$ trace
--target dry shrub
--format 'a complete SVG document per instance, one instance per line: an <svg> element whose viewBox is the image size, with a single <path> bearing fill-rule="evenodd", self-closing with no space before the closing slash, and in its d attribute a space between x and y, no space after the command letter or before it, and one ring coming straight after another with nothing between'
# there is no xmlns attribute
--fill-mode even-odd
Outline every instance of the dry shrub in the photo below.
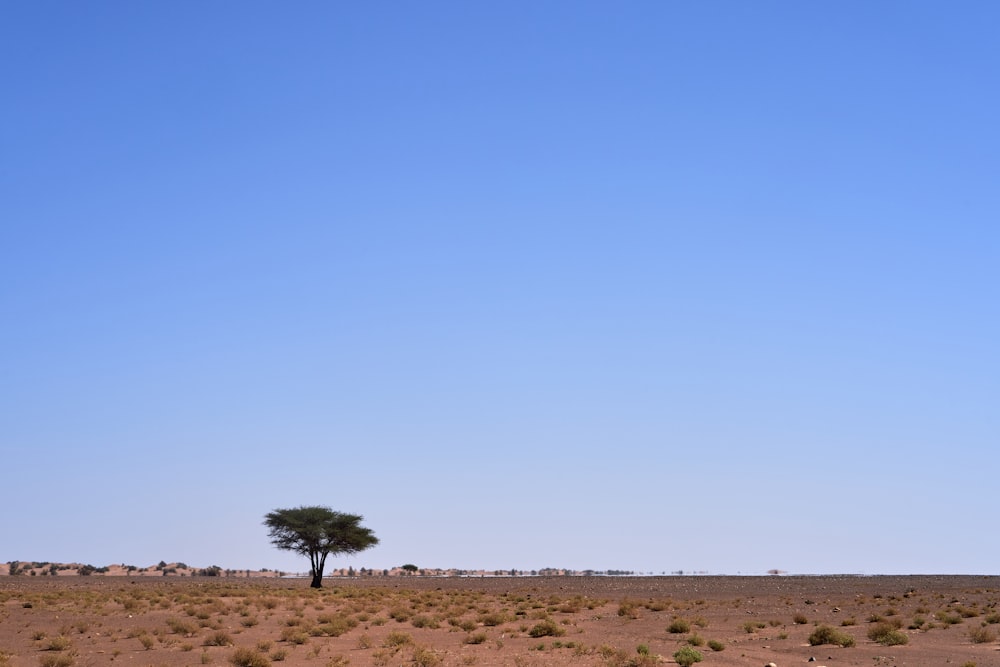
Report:
<svg viewBox="0 0 1000 667"><path fill-rule="evenodd" d="M428 648L418 646L414 650L412 656L412 660L416 667L439 667L442 663L442 658L435 652Z"/></svg>
<svg viewBox="0 0 1000 667"><path fill-rule="evenodd" d="M241 647L236 649L229 659L230 663L236 667L270 667L271 663L267 657L260 653L249 648Z"/></svg>
<svg viewBox="0 0 1000 667"><path fill-rule="evenodd" d="M299 645L305 644L308 640L309 636L305 631L294 627L288 627L283 629L281 635L281 640L292 644Z"/></svg>
<svg viewBox="0 0 1000 667"><path fill-rule="evenodd" d="M44 650L53 651L59 651L67 649L72 645L69 639L61 635L58 636L52 638L45 644Z"/></svg>
<svg viewBox="0 0 1000 667"><path fill-rule="evenodd" d="M551 619L546 619L533 626L529 631L529 636L536 638L547 636L561 636L565 634L565 630L562 628Z"/></svg>
<svg viewBox="0 0 1000 667"><path fill-rule="evenodd" d="M978 628L970 629L968 634L971 641L977 644L990 643L996 640L997 635L993 630L986 626L982 626Z"/></svg>
<svg viewBox="0 0 1000 667"><path fill-rule="evenodd" d="M908 643L908 636L891 623L883 622L879 622L870 627L867 633L868 638L884 646L904 645Z"/></svg>
<svg viewBox="0 0 1000 667"><path fill-rule="evenodd" d="M828 644L844 647L855 646L855 640L849 635L839 631L828 625L820 625L811 633L808 639L809 644L813 646Z"/></svg>
<svg viewBox="0 0 1000 667"><path fill-rule="evenodd" d="M383 646L388 647L399 647L413 642L412 638L408 633L396 631L388 633L383 643Z"/></svg>
<svg viewBox="0 0 1000 667"><path fill-rule="evenodd" d="M195 635L198 631L198 627L195 623L176 618L168 618L166 622L167 626L176 634L188 637Z"/></svg>
<svg viewBox="0 0 1000 667"><path fill-rule="evenodd" d="M481 614L478 618L479 622L488 627L498 626L504 623L508 620L508 616L503 611L493 611Z"/></svg>
<svg viewBox="0 0 1000 667"><path fill-rule="evenodd" d="M64 653L52 653L40 656L39 661L40 667L70 667L74 661L71 655Z"/></svg>
<svg viewBox="0 0 1000 667"><path fill-rule="evenodd" d="M618 616L633 619L639 618L639 604L633 601L625 599L620 602L617 613Z"/></svg>
<svg viewBox="0 0 1000 667"><path fill-rule="evenodd" d="M206 637L203 643L204 646L229 646L233 645L233 640L229 634L221 630L213 633Z"/></svg>
<svg viewBox="0 0 1000 667"><path fill-rule="evenodd" d="M668 632L674 634L684 634L689 632L691 626L689 622L682 618L675 618L667 628Z"/></svg>

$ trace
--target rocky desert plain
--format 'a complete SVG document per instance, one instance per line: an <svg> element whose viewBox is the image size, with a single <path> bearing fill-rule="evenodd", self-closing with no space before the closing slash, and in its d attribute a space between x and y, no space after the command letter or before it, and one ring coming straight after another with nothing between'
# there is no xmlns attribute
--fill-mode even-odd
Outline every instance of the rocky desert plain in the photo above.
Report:
<svg viewBox="0 0 1000 667"><path fill-rule="evenodd" d="M1000 576L380 576L329 576L321 589L309 589L307 579L282 578L271 572L225 571L212 576L183 576L161 567L106 571L84 576L52 567L53 574L0 576L0 667L173 666L266 667L270 665L451 667L512 665L516 667L583 665L615 667L678 664L826 667L915 665L1000 666Z"/></svg>

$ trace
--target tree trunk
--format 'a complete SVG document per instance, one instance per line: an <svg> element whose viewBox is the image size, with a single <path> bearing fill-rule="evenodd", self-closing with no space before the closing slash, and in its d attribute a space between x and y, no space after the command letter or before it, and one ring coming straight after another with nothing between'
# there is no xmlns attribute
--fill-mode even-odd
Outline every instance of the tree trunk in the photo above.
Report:
<svg viewBox="0 0 1000 667"><path fill-rule="evenodd" d="M322 572L314 572L312 576L312 580L310 586L312 588L322 588Z"/></svg>

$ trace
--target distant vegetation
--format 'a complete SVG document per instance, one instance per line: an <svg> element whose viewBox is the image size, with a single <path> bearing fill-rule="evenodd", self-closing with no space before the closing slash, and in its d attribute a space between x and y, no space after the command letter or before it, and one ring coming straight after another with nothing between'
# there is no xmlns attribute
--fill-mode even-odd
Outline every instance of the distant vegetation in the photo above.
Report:
<svg viewBox="0 0 1000 667"><path fill-rule="evenodd" d="M89 564L16 561L0 564L0 575L31 576L81 575L136 576L211 576L248 578L267 577L302 576L302 574L265 568L253 569L229 569L214 565L203 567L192 566L182 562L169 562L161 560L156 565L140 566L125 563L99 566ZM475 569L418 567L411 563L390 568L346 567L328 570L324 576L341 577L413 576L434 577L540 577L563 576L585 577L592 576L667 576L666 572L638 572L633 570L615 569L602 570L547 567L538 569ZM679 576L686 573L675 570L670 576ZM689 576L705 572L688 572Z"/></svg>

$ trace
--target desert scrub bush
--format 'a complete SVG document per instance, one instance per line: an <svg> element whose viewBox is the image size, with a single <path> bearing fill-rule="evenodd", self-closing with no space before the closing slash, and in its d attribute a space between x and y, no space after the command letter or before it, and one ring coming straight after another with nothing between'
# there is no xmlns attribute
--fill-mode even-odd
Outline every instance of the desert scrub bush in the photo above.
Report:
<svg viewBox="0 0 1000 667"><path fill-rule="evenodd" d="M447 620L449 624L466 632L472 632L478 625L474 620L457 618L454 617Z"/></svg>
<svg viewBox="0 0 1000 667"><path fill-rule="evenodd" d="M388 614L390 618L400 623L406 622L411 618L412 614L411 610L405 607L399 606L395 606L389 610Z"/></svg>
<svg viewBox="0 0 1000 667"><path fill-rule="evenodd" d="M44 645L43 650L52 651L61 651L70 648L71 642L68 638L62 635L50 638Z"/></svg>
<svg viewBox="0 0 1000 667"><path fill-rule="evenodd" d="M703 660L703 655L695 649L689 646L684 646L674 653L673 657L676 663L682 667L688 667Z"/></svg>
<svg viewBox="0 0 1000 667"><path fill-rule="evenodd" d="M687 644L697 647L703 646L705 644L705 640L695 632L686 639Z"/></svg>
<svg viewBox="0 0 1000 667"><path fill-rule="evenodd" d="M203 644L205 646L229 646L233 645L232 637L226 632L219 630L209 635L204 639Z"/></svg>
<svg viewBox="0 0 1000 667"><path fill-rule="evenodd" d="M962 619L960 615L956 614L950 614L945 611L940 611L935 614L935 618L939 621L947 625L953 625L962 623Z"/></svg>
<svg viewBox="0 0 1000 667"><path fill-rule="evenodd" d="M383 646L388 647L400 647L412 643L413 639L408 633L396 631L391 631L386 637L383 643Z"/></svg>
<svg viewBox="0 0 1000 667"><path fill-rule="evenodd" d="M485 632L479 632L468 635L464 641L464 643L469 644L482 644L487 640L487 636Z"/></svg>
<svg viewBox="0 0 1000 667"><path fill-rule="evenodd" d="M197 634L199 628L195 623L176 618L169 618L165 621L169 629L176 634L188 637Z"/></svg>
<svg viewBox="0 0 1000 667"><path fill-rule="evenodd" d="M841 621L841 627L848 627L853 626L857 624L856 618L852 616L846 618Z"/></svg>
<svg viewBox="0 0 1000 667"><path fill-rule="evenodd" d="M229 658L229 662L235 667L270 667L271 661L264 655L254 650L244 647L238 647Z"/></svg>
<svg viewBox="0 0 1000 667"><path fill-rule="evenodd" d="M902 645L908 643L908 637L891 623L881 622L872 625L867 632L867 637L871 640L884 646Z"/></svg>
<svg viewBox="0 0 1000 667"><path fill-rule="evenodd" d="M413 653L411 658L413 663L416 667L437 667L442 664L442 659L434 650L424 647L419 646L414 648Z"/></svg>
<svg viewBox="0 0 1000 667"><path fill-rule="evenodd" d="M377 650L372 653L372 664L376 667L384 667L388 665L396 651L383 648Z"/></svg>
<svg viewBox="0 0 1000 667"><path fill-rule="evenodd" d="M338 637L357 626L357 621L352 617L341 615L325 615L319 619L321 624L316 626L319 634L331 637Z"/></svg>
<svg viewBox="0 0 1000 667"><path fill-rule="evenodd" d="M528 634L533 638L548 636L561 636L565 634L565 630L559 626L556 622L550 619L545 619L530 628Z"/></svg>
<svg viewBox="0 0 1000 667"><path fill-rule="evenodd" d="M766 627L766 623L759 621L747 621L742 626L744 630L747 634L753 634L758 630Z"/></svg>
<svg viewBox="0 0 1000 667"><path fill-rule="evenodd" d="M412 617L411 621L411 625L416 628L421 628L436 629L440 627L439 621L427 615L419 614Z"/></svg>
<svg viewBox="0 0 1000 667"><path fill-rule="evenodd" d="M849 635L839 631L828 625L818 625L808 637L808 642L811 646L815 646L827 644L836 645L843 647L851 647L855 645L855 640Z"/></svg>
<svg viewBox="0 0 1000 667"><path fill-rule="evenodd" d="M308 642L309 637L309 633L301 629L290 627L283 630L280 636L281 641L296 645L302 645Z"/></svg>
<svg viewBox="0 0 1000 667"><path fill-rule="evenodd" d="M145 650L151 650L153 647L155 642L153 638L147 634L142 634L137 638Z"/></svg>
<svg viewBox="0 0 1000 667"><path fill-rule="evenodd" d="M633 619L639 619L639 606L636 602L626 599L620 602L617 612L617 616Z"/></svg>
<svg viewBox="0 0 1000 667"><path fill-rule="evenodd" d="M990 643L996 640L997 635L992 629L987 626L983 626L971 629L967 632L971 642L977 644Z"/></svg>
<svg viewBox="0 0 1000 667"><path fill-rule="evenodd" d="M690 632L691 625L687 620L678 617L673 620L667 628L667 632L674 634L685 634Z"/></svg>
<svg viewBox="0 0 1000 667"><path fill-rule="evenodd" d="M278 649L269 654L270 659L275 662L280 662L285 660L288 654L287 650L283 649Z"/></svg>
<svg viewBox="0 0 1000 667"><path fill-rule="evenodd" d="M490 627L498 626L504 623L508 620L507 614L502 611L491 611L489 612L481 613L478 617L478 621L485 626Z"/></svg>
<svg viewBox="0 0 1000 667"><path fill-rule="evenodd" d="M809 623L808 619L803 613L797 613L792 616L793 624L798 625L804 625Z"/></svg>
<svg viewBox="0 0 1000 667"><path fill-rule="evenodd" d="M64 653L58 653L56 654L47 654L39 657L39 661L40 667L72 667L74 660L71 655Z"/></svg>
<svg viewBox="0 0 1000 667"><path fill-rule="evenodd" d="M723 651L725 649L725 645L720 641L712 639L714 640L708 640L707 645L712 651L719 652Z"/></svg>
<svg viewBox="0 0 1000 667"><path fill-rule="evenodd" d="M627 652L622 649L616 648L607 644L603 644L597 648L596 651L603 661L606 667L627 667L632 658Z"/></svg>

